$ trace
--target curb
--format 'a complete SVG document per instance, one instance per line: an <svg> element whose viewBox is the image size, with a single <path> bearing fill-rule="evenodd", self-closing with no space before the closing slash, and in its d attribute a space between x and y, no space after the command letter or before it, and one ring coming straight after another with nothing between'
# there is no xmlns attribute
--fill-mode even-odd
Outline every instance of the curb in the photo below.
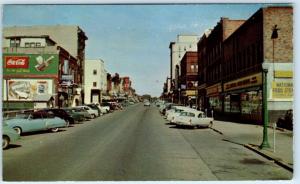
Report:
<svg viewBox="0 0 300 184"><path fill-rule="evenodd" d="M270 160L272 160L278 165L290 171L291 172L293 172L293 167L292 167L286 163L282 161L276 159L260 151L253 146L252 146L248 144L244 144L244 148L245 147L257 153L266 158Z"/></svg>

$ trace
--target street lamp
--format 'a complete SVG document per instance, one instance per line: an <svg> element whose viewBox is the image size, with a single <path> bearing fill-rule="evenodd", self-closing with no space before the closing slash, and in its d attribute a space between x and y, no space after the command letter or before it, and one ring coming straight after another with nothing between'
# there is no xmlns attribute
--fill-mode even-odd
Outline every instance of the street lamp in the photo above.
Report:
<svg viewBox="0 0 300 184"><path fill-rule="evenodd" d="M262 68L263 86L263 93L262 91L263 99L262 104L263 110L262 115L263 113L263 141L260 146L260 149L266 148L270 148L270 145L268 141L268 120L269 122L268 114L267 90L267 81L268 67L264 64L262 64Z"/></svg>
<svg viewBox="0 0 300 184"><path fill-rule="evenodd" d="M181 98L180 100L181 94L181 90L182 89L178 88L179 96L179 104L181 104Z"/></svg>

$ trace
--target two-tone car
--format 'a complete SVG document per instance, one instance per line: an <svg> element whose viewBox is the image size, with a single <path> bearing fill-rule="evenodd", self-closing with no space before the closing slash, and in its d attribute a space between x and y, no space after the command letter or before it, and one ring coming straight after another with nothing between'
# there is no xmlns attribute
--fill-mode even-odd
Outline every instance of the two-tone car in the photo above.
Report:
<svg viewBox="0 0 300 184"><path fill-rule="evenodd" d="M176 117L174 121L177 126L192 127L212 127L214 119L211 117L206 117L205 113L202 111L192 111L188 112L184 111L180 113L180 115Z"/></svg>
<svg viewBox="0 0 300 184"><path fill-rule="evenodd" d="M26 132L32 132L45 130L49 130L52 132L58 132L60 127L61 128L66 127L67 123L62 119L58 117L54 116L55 115L44 111L35 111L37 112L27 113L29 114L24 114L21 116L10 119L4 120L4 121L9 127L14 129L19 135Z"/></svg>

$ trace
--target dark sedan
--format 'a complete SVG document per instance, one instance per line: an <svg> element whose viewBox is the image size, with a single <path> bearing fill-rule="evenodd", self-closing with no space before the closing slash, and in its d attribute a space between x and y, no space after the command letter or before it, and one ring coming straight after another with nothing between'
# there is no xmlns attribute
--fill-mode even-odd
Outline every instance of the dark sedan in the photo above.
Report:
<svg viewBox="0 0 300 184"><path fill-rule="evenodd" d="M67 123L67 127L70 124L74 124L75 122L74 118L71 117L65 110L56 108L52 108L48 109L43 109L44 111L49 112L54 114L54 116L56 116L60 118L65 120Z"/></svg>

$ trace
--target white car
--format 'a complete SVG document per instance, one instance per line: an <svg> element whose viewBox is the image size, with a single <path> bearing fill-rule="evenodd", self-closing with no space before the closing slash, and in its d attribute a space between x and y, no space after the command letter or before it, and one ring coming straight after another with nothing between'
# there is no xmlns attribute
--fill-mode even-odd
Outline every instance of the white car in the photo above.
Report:
<svg viewBox="0 0 300 184"><path fill-rule="evenodd" d="M105 114L109 112L110 111L110 107L108 106L102 106L98 103L95 103L96 106L97 104L97 106L100 110L102 114Z"/></svg>
<svg viewBox="0 0 300 184"><path fill-rule="evenodd" d="M150 106L151 105L149 101L145 101L147 102L144 102L144 106Z"/></svg>
<svg viewBox="0 0 300 184"><path fill-rule="evenodd" d="M93 119L99 116L100 115L98 111L93 109L92 108L88 106L83 105L81 106L76 106L76 108L82 108L86 110L87 110L87 111L91 116Z"/></svg>
<svg viewBox="0 0 300 184"><path fill-rule="evenodd" d="M200 127L212 127L214 119L211 117L206 117L205 113L202 111L192 111L190 112L181 112L181 113L175 120L175 124L179 126Z"/></svg>
<svg viewBox="0 0 300 184"><path fill-rule="evenodd" d="M170 112L167 117L167 120L171 122L172 123L176 122L175 121L175 117L179 116L181 113L182 112L194 112L198 110L188 107L178 107L174 112Z"/></svg>

